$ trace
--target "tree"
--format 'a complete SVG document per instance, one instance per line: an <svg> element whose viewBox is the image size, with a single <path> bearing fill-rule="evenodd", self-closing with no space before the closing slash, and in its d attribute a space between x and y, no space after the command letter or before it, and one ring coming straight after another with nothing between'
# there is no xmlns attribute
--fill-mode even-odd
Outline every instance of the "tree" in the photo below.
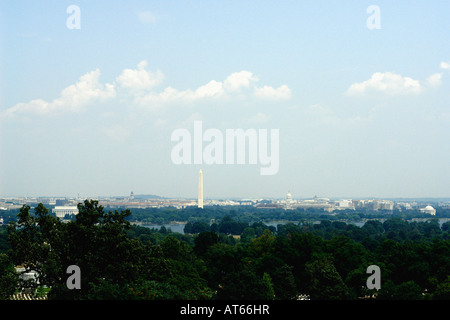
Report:
<svg viewBox="0 0 450 320"><path fill-rule="evenodd" d="M0 253L7 253L10 248L11 248L9 243L8 242L8 234L7 227L5 226L0 226Z"/></svg>
<svg viewBox="0 0 450 320"><path fill-rule="evenodd" d="M248 224L244 222L234 221L231 216L225 216L219 224L218 228L218 232L227 234L240 235L247 226L248 228Z"/></svg>
<svg viewBox="0 0 450 320"><path fill-rule="evenodd" d="M411 280L406 282L403 282L397 285L391 280L387 280L381 287L377 295L377 299L384 300L423 300L422 289L415 282Z"/></svg>
<svg viewBox="0 0 450 320"><path fill-rule="evenodd" d="M263 256L263 255L268 253L271 248L271 247L275 240L275 236L273 235L269 229L265 229L262 235L256 238L251 241L250 249L256 257L257 256Z"/></svg>
<svg viewBox="0 0 450 320"><path fill-rule="evenodd" d="M291 300L296 299L297 295L297 290L293 273L292 272L292 267L285 264L280 268L276 269L271 275L273 286L274 292L276 299L281 300Z"/></svg>
<svg viewBox="0 0 450 320"><path fill-rule="evenodd" d="M23 206L18 215L18 222L10 224L9 231L9 237L12 249L11 254L13 260L16 265L23 264L26 270L34 270L38 272L40 285L45 285L52 288L48 297L55 299L86 299L89 295L89 289L103 279L107 279L114 284L122 285L139 277L147 270L148 252L139 240L128 238L127 233L131 225L125 218L131 213L127 210L120 212L105 212L102 207L98 205L98 201L87 201L78 205L79 213L74 221L63 223L55 217L49 215L47 208L40 204L35 208L35 215L30 215L30 206ZM81 270L81 290L69 290L66 285L67 274L66 270L69 265L77 265Z"/></svg>
<svg viewBox="0 0 450 320"><path fill-rule="evenodd" d="M199 221L197 221L193 223L192 229L192 233L199 233L206 232L210 231L210 227L208 223Z"/></svg>
<svg viewBox="0 0 450 320"><path fill-rule="evenodd" d="M155 280L159 282L168 284L177 288L182 292L188 293L191 298L201 296L201 292L207 291L207 282L202 276L206 271L203 261L198 258L193 252L193 248L186 243L168 235L160 244L157 249L157 253L152 255L153 268L150 274L145 278ZM162 267L156 267L155 263Z"/></svg>
<svg viewBox="0 0 450 320"><path fill-rule="evenodd" d="M236 246L222 243L218 243L208 247L205 255L203 258L205 262L206 270L204 276L208 282L209 288L217 289L223 282L223 278L231 273L238 272L241 267L241 261L244 255L241 249Z"/></svg>
<svg viewBox="0 0 450 320"><path fill-rule="evenodd" d="M10 258L6 254L0 253L0 300L5 300L9 298L15 291L17 284L18 279L17 276L14 265Z"/></svg>
<svg viewBox="0 0 450 320"><path fill-rule="evenodd" d="M220 242L219 236L215 233L211 232L204 232L202 233L201 233L195 238L194 243L195 243L194 252L199 256L204 256L206 253L207 249L211 246Z"/></svg>
<svg viewBox="0 0 450 320"><path fill-rule="evenodd" d="M393 281L397 283L401 281L402 274L403 270L400 268L403 264L401 257L402 255L402 249L400 243L397 242L391 239L386 239L378 245L375 254L376 260L383 262L385 266L384 271Z"/></svg>
<svg viewBox="0 0 450 320"><path fill-rule="evenodd" d="M185 232L183 233L189 234L194 233L193 230L193 223L191 222L187 222L184 227L183 231Z"/></svg>
<svg viewBox="0 0 450 320"><path fill-rule="evenodd" d="M447 279L444 281L438 284L435 291L433 292L431 296L433 300L450 300L450 276L447 276Z"/></svg>
<svg viewBox="0 0 450 320"><path fill-rule="evenodd" d="M305 269L306 263L312 259L313 255L319 254L323 252L324 242L322 238L309 232L293 232L288 234L285 236L277 236L272 246L273 247L272 251L273 255L280 258L288 265L293 267L292 272L294 276L299 293L304 293L308 290L307 285L309 280L309 276Z"/></svg>
<svg viewBox="0 0 450 320"><path fill-rule="evenodd" d="M90 289L91 284L95 284L102 279L107 279L120 285L134 280L146 270L145 263L148 259L146 249L139 240L131 239L126 235L131 225L125 218L130 214L129 210L110 212L105 212L102 206L99 206L97 201L91 200L79 205L79 212L75 221L65 224L61 231L64 235L64 241L54 245L59 257L60 264L64 269L59 271L65 271L68 265L75 265L79 266L83 275L81 279L82 288ZM67 293L74 298L86 298L87 291L79 290L73 290ZM64 281L59 281L56 286L65 287Z"/></svg>
<svg viewBox="0 0 450 320"><path fill-rule="evenodd" d="M248 243L253 239L256 237L255 229L250 227L248 227L243 230L243 231L240 238L242 243Z"/></svg>
<svg viewBox="0 0 450 320"><path fill-rule="evenodd" d="M264 295L262 298L263 299L269 300L273 300L275 296L275 294L271 277L270 276L268 273L264 273L261 280L262 284L262 291Z"/></svg>
<svg viewBox="0 0 450 320"><path fill-rule="evenodd" d="M54 285L54 281L49 277L49 266L54 266L54 252L51 251L52 245L58 237L58 233L54 230L61 226L59 220L55 217L49 215L49 210L40 203L35 209L35 215L30 213L31 206L25 205L20 209L18 216L18 221L10 223L8 227L8 236L11 247L10 256L15 265L19 265L24 267L23 273L27 273L31 271L37 272L38 278L20 282L20 287L35 289L38 282L50 286Z"/></svg>
<svg viewBox="0 0 450 320"><path fill-rule="evenodd" d="M306 270L310 277L308 294L309 293L311 300L340 300L349 298L348 289L341 277L334 266L332 259L328 256L321 256L306 264Z"/></svg>
<svg viewBox="0 0 450 320"><path fill-rule="evenodd" d="M221 285L218 291L218 299L235 300L268 300L274 298L274 294L273 285L270 276L265 272L261 278L250 268L246 267L239 271L230 273L225 276Z"/></svg>
<svg viewBox="0 0 450 320"><path fill-rule="evenodd" d="M328 249L328 252L332 254L334 258L334 265L341 276L344 280L351 271L357 269L361 265L367 266L366 259L367 261L367 251L361 244L354 241L344 235L340 235L335 237L328 241L327 245Z"/></svg>
<svg viewBox="0 0 450 320"><path fill-rule="evenodd" d="M361 229L368 232L370 236L377 236L381 235L384 231L383 225L380 221L376 220L370 220L366 222L365 222Z"/></svg>
<svg viewBox="0 0 450 320"><path fill-rule="evenodd" d="M447 221L443 223L441 227L442 231L450 231L450 221Z"/></svg>

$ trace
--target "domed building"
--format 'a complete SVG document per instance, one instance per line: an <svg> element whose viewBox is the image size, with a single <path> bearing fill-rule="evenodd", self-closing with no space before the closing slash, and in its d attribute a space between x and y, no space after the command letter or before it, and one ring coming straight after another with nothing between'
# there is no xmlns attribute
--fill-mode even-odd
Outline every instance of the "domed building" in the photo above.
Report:
<svg viewBox="0 0 450 320"><path fill-rule="evenodd" d="M421 212L426 213L431 215L435 215L436 213L436 209L435 209L431 206L429 205L424 208L420 209Z"/></svg>
<svg viewBox="0 0 450 320"><path fill-rule="evenodd" d="M295 201L292 198L292 196L290 192L289 191L286 195L285 200L281 202L285 210L286 209L292 209Z"/></svg>
<svg viewBox="0 0 450 320"><path fill-rule="evenodd" d="M292 201L292 196L290 192L288 192L286 196L286 201L287 203L291 203Z"/></svg>

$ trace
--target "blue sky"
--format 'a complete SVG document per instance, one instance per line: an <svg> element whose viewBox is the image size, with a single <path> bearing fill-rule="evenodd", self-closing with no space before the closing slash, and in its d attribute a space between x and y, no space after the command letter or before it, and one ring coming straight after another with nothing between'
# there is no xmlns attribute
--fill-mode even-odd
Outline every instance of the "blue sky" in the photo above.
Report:
<svg viewBox="0 0 450 320"><path fill-rule="evenodd" d="M154 194L170 197L196 197L198 170L203 169L206 198L247 197L282 197L289 191L296 197L450 197L450 35L450 4L446 1L83 1L0 1L0 196L99 196L135 194ZM221 130L241 128L280 129L279 170L275 176L261 176L256 165L175 165L171 160L171 133L177 128L192 130L193 120L201 120L204 127ZM66 24L72 14L66 11L71 4L80 9L80 29L69 29ZM366 9L373 4L379 8L380 29L369 29L366 22L373 14Z"/></svg>

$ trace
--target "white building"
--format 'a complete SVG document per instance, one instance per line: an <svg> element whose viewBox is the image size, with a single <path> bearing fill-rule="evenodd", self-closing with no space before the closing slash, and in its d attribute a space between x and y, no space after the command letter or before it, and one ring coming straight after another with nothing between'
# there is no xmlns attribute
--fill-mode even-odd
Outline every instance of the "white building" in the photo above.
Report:
<svg viewBox="0 0 450 320"><path fill-rule="evenodd" d="M21 267L15 267L16 272L19 276L19 278L25 281L34 280L34 281L38 281L38 279L39 275L38 275L37 271L31 270L29 272L25 272L25 268L20 266Z"/></svg>
<svg viewBox="0 0 450 320"><path fill-rule="evenodd" d="M51 211L59 218L63 218L67 215L76 215L79 213L78 208L77 206L55 206L55 208Z"/></svg>
<svg viewBox="0 0 450 320"><path fill-rule="evenodd" d="M421 212L426 213L431 215L435 215L436 214L436 210L431 206L429 205L424 208L420 209Z"/></svg>
<svg viewBox="0 0 450 320"><path fill-rule="evenodd" d="M335 202L335 205L336 209L354 209L354 206L352 200L339 200Z"/></svg>
<svg viewBox="0 0 450 320"><path fill-rule="evenodd" d="M379 202L379 209L384 210L388 210L392 211L394 207L394 202L389 200L382 200L380 201Z"/></svg>

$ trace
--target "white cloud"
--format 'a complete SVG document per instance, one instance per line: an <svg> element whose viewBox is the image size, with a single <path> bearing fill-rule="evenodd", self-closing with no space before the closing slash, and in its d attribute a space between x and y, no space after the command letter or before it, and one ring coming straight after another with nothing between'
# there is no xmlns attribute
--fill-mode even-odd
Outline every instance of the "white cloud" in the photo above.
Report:
<svg viewBox="0 0 450 320"><path fill-rule="evenodd" d="M270 86L259 87L255 85L258 80L251 72L243 70L243 71L233 73L226 78L223 82L212 80L196 89L178 90L169 86L161 92L149 92L142 96L136 96L136 102L150 106L159 105L163 103L174 101L183 102L191 102L209 98L229 98L236 95L241 97L245 96L249 97L253 96L264 99L289 99L291 95L291 91L287 85L283 85L278 88L274 88Z"/></svg>
<svg viewBox="0 0 450 320"><path fill-rule="evenodd" d="M254 76L251 72L247 71L242 71L233 73L229 76L227 78L224 82L224 87L228 92L232 92L239 91L243 88L249 88L251 84L252 84L257 81L258 81L258 78Z"/></svg>
<svg viewBox="0 0 450 320"><path fill-rule="evenodd" d="M450 62L441 62L440 65L441 68L446 70L450 70Z"/></svg>
<svg viewBox="0 0 450 320"><path fill-rule="evenodd" d="M179 90L170 86L162 90L156 90L155 87L161 83L164 77L161 71L152 72L146 69L148 63L144 60L139 63L136 69L125 69L115 78L115 82L103 84L99 82L100 71L98 69L81 76L77 83L66 88L62 91L59 97L50 102L38 99L23 103L19 103L6 110L5 114L32 113L44 115L56 112L78 112L85 111L86 106L95 102L116 98L116 102L131 101L136 105L149 108L158 107L170 102L189 103L207 99L227 99L235 97L251 99L255 97L263 99L290 99L291 91L287 85L283 85L278 88L266 85L262 87L255 85L258 80L251 72L245 70L233 73L221 81L212 80L194 89Z"/></svg>
<svg viewBox="0 0 450 320"><path fill-rule="evenodd" d="M408 77L404 77L398 74L387 72L383 73L377 72L372 75L370 79L359 83L355 83L351 85L347 91L347 94L354 95L370 93L384 93L389 95L393 95L416 94L421 92L422 88L419 81Z"/></svg>
<svg viewBox="0 0 450 320"><path fill-rule="evenodd" d="M288 86L284 85L283 85L278 88L274 88L270 86L265 86L261 88L255 88L255 96L260 98L269 99L289 99L291 96L291 91Z"/></svg>
<svg viewBox="0 0 450 320"><path fill-rule="evenodd" d="M116 78L116 82L122 87L127 88L133 91L146 90L150 89L155 86L161 83L163 76L162 72L158 71L153 73L144 69L148 63L144 60L138 64L138 69L127 69L123 70L122 74Z"/></svg>
<svg viewBox="0 0 450 320"><path fill-rule="evenodd" d="M99 83L100 71L97 69L86 74L80 77L78 82L63 89L59 97L50 102L45 101L41 99L37 99L24 103L19 103L12 107L6 110L6 115L10 115L19 113L48 114L60 112L78 112L83 111L87 105L95 101L101 101L115 97L116 93L115 88L113 84L107 84L103 85Z"/></svg>
<svg viewBox="0 0 450 320"><path fill-rule="evenodd" d="M194 90L189 89L181 91L169 86L161 92L153 92L147 93L142 96L136 96L135 99L136 102L141 105L146 105L150 107L159 106L165 103L176 102L192 102L203 99L210 98L216 98L222 96L224 92L223 88L222 83L213 80L208 83Z"/></svg>
<svg viewBox="0 0 450 320"><path fill-rule="evenodd" d="M224 82L224 88L228 93L232 93L241 92L245 89L249 89L253 90L255 96L260 98L275 99L287 99L291 97L291 91L287 85L283 85L278 88L275 88L271 86L267 86L259 87L255 84L260 80L255 76L251 72L243 70L243 71L233 73L229 76L228 76Z"/></svg>
<svg viewBox="0 0 450 320"><path fill-rule="evenodd" d="M430 75L426 80L426 82L429 86L433 87L437 87L437 86L441 85L442 81L442 73L437 73L432 75Z"/></svg>
<svg viewBox="0 0 450 320"><path fill-rule="evenodd" d="M208 97L216 97L221 96L224 92L223 86L222 83L213 80L208 83L207 84L200 87L196 90L192 98L194 99L198 99Z"/></svg>

